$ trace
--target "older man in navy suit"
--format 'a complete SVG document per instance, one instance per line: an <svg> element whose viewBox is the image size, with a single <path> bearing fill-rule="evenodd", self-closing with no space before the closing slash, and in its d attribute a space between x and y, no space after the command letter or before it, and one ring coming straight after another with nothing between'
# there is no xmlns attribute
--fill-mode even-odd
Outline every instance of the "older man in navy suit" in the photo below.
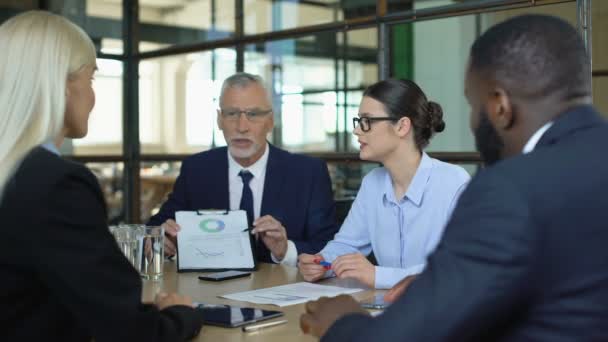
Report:
<svg viewBox="0 0 608 342"><path fill-rule="evenodd" d="M283 263L296 266L298 253L316 254L336 234L335 208L328 171L325 163L319 159L293 154L270 145L266 139L274 125L271 101L260 77L245 73L238 73L226 79L222 87L217 123L223 133L228 146L193 155L184 161L172 193L156 215L150 219L149 224L163 224L169 237L165 244L167 255L176 253L175 238L180 229L174 220L175 212L182 210L215 209L246 210L249 223L254 227L253 233L257 235L257 256L260 261Z"/></svg>
<svg viewBox="0 0 608 342"><path fill-rule="evenodd" d="M384 314L374 319L360 309L352 298L346 296L309 303L301 321L303 330L322 337L326 341L608 341L608 160L604 156L608 143L608 124L591 106L590 63L582 40L574 28L559 18L535 15L514 18L492 28L480 37L472 47L466 82L466 96L472 108L471 123L481 155L490 166L475 177L462 195L437 249L429 258L426 268ZM409 280L404 280L398 289L404 289Z"/></svg>

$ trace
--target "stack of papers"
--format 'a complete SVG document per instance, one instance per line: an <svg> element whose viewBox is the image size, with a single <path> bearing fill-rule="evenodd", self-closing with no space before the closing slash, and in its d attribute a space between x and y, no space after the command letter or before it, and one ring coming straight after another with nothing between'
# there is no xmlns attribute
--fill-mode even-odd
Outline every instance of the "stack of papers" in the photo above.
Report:
<svg viewBox="0 0 608 342"><path fill-rule="evenodd" d="M304 303L311 300L315 300L321 297L333 297L342 294L350 294L362 291L365 289L351 288L346 288L302 282L263 289L223 295L219 297L233 300L242 301L258 304L267 304L280 306L280 307Z"/></svg>

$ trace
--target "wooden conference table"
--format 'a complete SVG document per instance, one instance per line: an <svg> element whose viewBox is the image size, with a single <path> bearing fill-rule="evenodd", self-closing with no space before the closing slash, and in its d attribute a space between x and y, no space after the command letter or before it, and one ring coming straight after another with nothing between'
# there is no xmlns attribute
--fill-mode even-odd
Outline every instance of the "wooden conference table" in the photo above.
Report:
<svg viewBox="0 0 608 342"><path fill-rule="evenodd" d="M192 272L184 273L177 273L175 261L166 261L164 267L164 275L162 281L143 281L143 300L149 302L153 300L155 294L160 291L175 292L192 297L193 301L217 304L226 304L282 311L286 315L268 321L287 319L288 323L252 332L242 332L241 328L224 328L205 325L195 341L263 341L267 342L280 341L315 341L316 339L301 332L299 325L299 319L304 310L304 304L281 307L269 305L261 305L219 298L218 295L264 288L304 281L298 272L297 268L280 265L260 263L258 271L252 273L250 277L229 280L218 282L200 281L197 276L203 273ZM355 288L367 288L356 280L341 280L333 278L319 282L323 284ZM356 299L361 300L373 297L375 293L386 292L369 289L353 294Z"/></svg>

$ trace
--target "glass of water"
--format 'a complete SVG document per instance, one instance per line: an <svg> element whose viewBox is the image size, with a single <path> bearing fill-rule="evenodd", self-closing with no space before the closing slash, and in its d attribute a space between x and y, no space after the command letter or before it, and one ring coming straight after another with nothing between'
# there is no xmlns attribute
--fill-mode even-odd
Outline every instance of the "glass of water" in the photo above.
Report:
<svg viewBox="0 0 608 342"><path fill-rule="evenodd" d="M152 280L158 280L162 279L163 272L164 252L164 229L160 226L146 226L142 228L144 232L143 236L142 253L140 268L139 268L142 278Z"/></svg>
<svg viewBox="0 0 608 342"><path fill-rule="evenodd" d="M136 225L123 224L116 226L110 226L110 231L114 237L117 243L119 248L132 265L139 271L140 269L142 241L142 237L144 232L142 225Z"/></svg>

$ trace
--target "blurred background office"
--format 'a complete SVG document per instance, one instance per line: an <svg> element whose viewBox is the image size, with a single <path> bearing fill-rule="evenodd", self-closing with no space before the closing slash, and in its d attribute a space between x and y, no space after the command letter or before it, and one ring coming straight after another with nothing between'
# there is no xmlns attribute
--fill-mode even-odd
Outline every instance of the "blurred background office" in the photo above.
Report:
<svg viewBox="0 0 608 342"><path fill-rule="evenodd" d="M429 98L443 105L446 130L432 141L427 150L434 157L465 166L473 174L480 162L469 127L469 108L463 95L463 70L471 43L488 27L509 17L525 13L541 13L559 16L578 27L592 53L594 102L603 113L608 113L608 0L237 0L0 0L0 22L22 11L33 9L45 9L65 16L85 29L95 43L98 51L98 71L94 83L97 99L86 138L64 143L62 155L84 163L98 176L108 204L110 222L143 222L155 212L171 189L183 158L193 153L226 144L216 124L219 91L223 79L238 71L260 74L267 82L273 98L275 128L269 139L272 144L294 152L314 155L327 160L340 218L344 217L364 175L377 164L360 162L352 122L365 87L381 79L392 77L410 78L419 83Z"/></svg>

